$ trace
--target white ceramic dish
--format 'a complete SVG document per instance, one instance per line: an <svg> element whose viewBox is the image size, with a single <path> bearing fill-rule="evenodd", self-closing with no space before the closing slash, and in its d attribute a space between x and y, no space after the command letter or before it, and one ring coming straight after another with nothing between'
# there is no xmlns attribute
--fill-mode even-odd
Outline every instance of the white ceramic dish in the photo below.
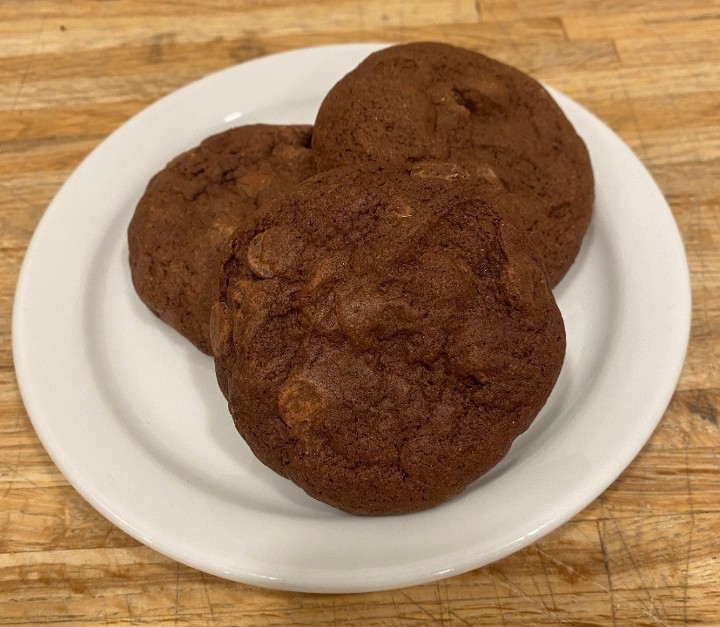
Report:
<svg viewBox="0 0 720 627"><path fill-rule="evenodd" d="M690 314L689 278L683 247L671 213L657 186L629 148L595 117L563 95L552 92L590 148L597 184L596 210L578 260L555 292L567 325L568 353L557 387L533 427L518 440L505 460L454 500L425 513L383 518L352 517L317 502L257 462L233 427L214 377L212 361L149 313L133 292L127 262L126 227L149 177L179 152L232 125L254 122L311 122L327 89L379 45L363 44L309 48L257 59L204 78L156 102L113 133L73 173L46 211L30 244L18 284L13 319L13 348L18 379L25 404L40 439L69 482L99 511L133 537L176 560L221 577L268 587L321 592L365 591L407 586L474 569L526 546L562 524L598 496L634 458L662 416L676 384L687 348Z"/></svg>

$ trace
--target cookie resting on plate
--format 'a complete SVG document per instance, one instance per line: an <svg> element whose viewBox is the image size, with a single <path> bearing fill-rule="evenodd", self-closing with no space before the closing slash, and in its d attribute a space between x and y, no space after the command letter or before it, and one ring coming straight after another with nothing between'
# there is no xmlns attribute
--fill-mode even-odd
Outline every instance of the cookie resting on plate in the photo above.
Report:
<svg viewBox="0 0 720 627"><path fill-rule="evenodd" d="M217 273L225 243L235 230L269 201L315 173L315 161L310 147L312 126L278 126L257 124L233 128L210 137L198 146L178 156L153 177L137 206L128 229L129 259L133 284L142 301L160 318L178 331L205 353L210 353L209 316L217 284Z"/></svg>
<svg viewBox="0 0 720 627"><path fill-rule="evenodd" d="M372 166L339 168L312 177L269 205L251 226L241 228L230 238L221 275L220 297L211 314L211 335L218 379L238 431L262 463L291 480L316 499L351 513L373 515L413 512L437 505L458 493L501 460L516 437L526 430L545 402L561 369L565 348L564 326L541 261L521 230L497 209L506 198L494 185L478 181L455 164L418 163L410 169Z"/></svg>
<svg viewBox="0 0 720 627"><path fill-rule="evenodd" d="M441 43L421 42L389 47L372 54L333 87L322 102L315 123L313 142L319 172L346 164L371 162L392 163L433 159L456 162L484 176L489 165L509 191L525 196L518 216L529 237L541 253L553 286L559 282L575 259L591 216L594 195L593 175L587 149L566 116L541 84L521 71L476 52Z"/></svg>

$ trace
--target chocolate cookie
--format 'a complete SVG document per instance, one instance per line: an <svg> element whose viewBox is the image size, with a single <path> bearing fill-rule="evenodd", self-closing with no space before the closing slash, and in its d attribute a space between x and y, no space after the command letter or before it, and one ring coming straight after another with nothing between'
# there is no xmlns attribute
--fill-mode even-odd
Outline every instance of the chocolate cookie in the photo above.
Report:
<svg viewBox="0 0 720 627"><path fill-rule="evenodd" d="M230 240L221 277L221 291L211 315L211 334L218 378L238 430L260 460L317 499L349 512L372 515L410 512L432 507L460 491L504 457L514 439L527 428L547 399L563 363L565 342L563 322L540 261L521 231L497 209L504 197L456 165L423 163L408 169L362 167L336 169L312 177L269 205L252 226L239 229Z"/></svg>
<svg viewBox="0 0 720 627"><path fill-rule="evenodd" d="M209 317L223 248L228 238L243 220L251 216L269 201L315 173L315 161L310 147L312 126L247 125L231 129L208 138L197 147L178 156L152 179L137 206L128 231L129 259L133 283L139 296L152 311L203 351L210 354Z"/></svg>
<svg viewBox="0 0 720 627"><path fill-rule="evenodd" d="M593 176L586 147L556 103L539 83L523 72L475 52L439 43L415 43L387 48L373 54L334 86L322 103L317 116L313 140L320 172L343 164L370 162L414 162L427 159L452 160L473 172L491 167L508 190L525 196L520 217L531 241L541 253L553 285L559 282L576 257L591 215L593 200Z"/></svg>

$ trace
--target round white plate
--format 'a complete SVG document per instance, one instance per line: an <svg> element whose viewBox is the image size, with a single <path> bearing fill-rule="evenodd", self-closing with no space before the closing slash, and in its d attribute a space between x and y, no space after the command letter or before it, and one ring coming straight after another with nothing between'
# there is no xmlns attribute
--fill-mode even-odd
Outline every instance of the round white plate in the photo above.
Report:
<svg viewBox="0 0 720 627"><path fill-rule="evenodd" d="M589 146L596 178L596 209L578 260L555 292L567 326L568 352L557 386L539 417L498 466L448 503L424 513L380 518L352 517L321 504L258 463L235 431L214 377L213 362L153 316L133 293L127 261L126 227L150 176L179 152L232 125L257 122L310 124L327 89L380 45L358 44L303 49L253 60L201 79L156 102L113 133L78 167L48 207L29 246L17 288L13 324L13 350L20 389L36 431L50 455L72 485L107 518L141 542L181 562L222 577L268 587L321 592L365 591L407 586L471 570L516 551L553 530L596 498L638 453L663 414L679 376L688 340L690 313L689 278L683 247L669 208L647 171L624 143L595 117L560 93L555 96Z"/></svg>

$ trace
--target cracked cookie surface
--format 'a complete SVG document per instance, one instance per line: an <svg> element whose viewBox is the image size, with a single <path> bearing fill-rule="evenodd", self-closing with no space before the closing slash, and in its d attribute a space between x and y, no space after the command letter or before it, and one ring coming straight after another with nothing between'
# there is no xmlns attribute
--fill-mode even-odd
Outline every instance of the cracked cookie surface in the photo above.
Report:
<svg viewBox="0 0 720 627"><path fill-rule="evenodd" d="M322 103L316 119L313 144L321 171L345 164L372 162L389 163L432 159L457 162L472 172L491 167L508 190L523 197L519 219L541 254L553 285L560 281L576 257L591 216L594 195L592 170L586 147L560 108L538 81L516 69L472 51L436 42L420 42L389 47L371 55L332 88Z"/></svg>
<svg viewBox="0 0 720 627"><path fill-rule="evenodd" d="M238 430L259 459L316 498L350 513L373 515L411 512L432 507L456 494L498 462L543 406L559 373L564 357L565 339L563 323L542 265L522 232L497 209L507 195L489 182L479 182L457 165L421 163L409 169L366 167L339 168L310 178L273 203L252 223L233 234L226 251L220 294L211 314L211 334L218 378Z"/></svg>

